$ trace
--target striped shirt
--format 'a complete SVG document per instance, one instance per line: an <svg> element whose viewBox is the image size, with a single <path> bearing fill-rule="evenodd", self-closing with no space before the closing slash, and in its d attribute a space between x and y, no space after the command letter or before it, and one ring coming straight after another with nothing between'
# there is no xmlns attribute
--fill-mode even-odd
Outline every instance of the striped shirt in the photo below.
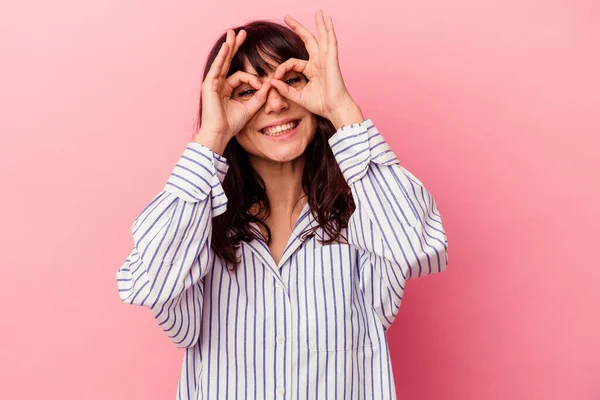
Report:
<svg viewBox="0 0 600 400"><path fill-rule="evenodd" d="M173 344L185 350L176 399L396 399L389 351L385 333L398 313L407 280L445 270L447 265L447 239L435 201L419 180L399 164L398 159L370 119L339 128L328 141L341 170L351 188L356 208L343 232L349 242L322 246L317 239L326 235L305 204L277 266L264 240L242 242L237 252L241 262L234 272L211 249L211 218L225 212L227 200L221 185L229 166L225 158L194 142L188 144L163 189L141 212L132 225L134 248L117 273L119 296L124 303L147 307ZM299 234L310 227L317 227L316 236L304 238Z"/></svg>

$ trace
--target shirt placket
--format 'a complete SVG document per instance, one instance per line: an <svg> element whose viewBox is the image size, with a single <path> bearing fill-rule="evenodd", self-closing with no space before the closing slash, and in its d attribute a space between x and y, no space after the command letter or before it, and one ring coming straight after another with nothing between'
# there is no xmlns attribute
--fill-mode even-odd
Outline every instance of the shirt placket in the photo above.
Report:
<svg viewBox="0 0 600 400"><path fill-rule="evenodd" d="M289 294L289 288L285 287L284 279L280 276L273 279L273 293L275 302L273 322L273 327L275 363L275 399L291 399L292 387L293 350L294 326L292 319L292 306ZM285 262L279 271L283 270L289 262Z"/></svg>

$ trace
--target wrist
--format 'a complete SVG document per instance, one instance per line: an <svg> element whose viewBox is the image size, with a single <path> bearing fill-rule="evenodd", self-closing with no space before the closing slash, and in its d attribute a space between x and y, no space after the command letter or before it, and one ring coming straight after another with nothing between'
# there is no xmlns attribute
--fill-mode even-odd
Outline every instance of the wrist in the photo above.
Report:
<svg viewBox="0 0 600 400"><path fill-rule="evenodd" d="M361 109L356 103L352 101L340 106L333 111L328 119L332 122L332 123L337 131L342 127L351 124L363 122L365 119Z"/></svg>
<svg viewBox="0 0 600 400"><path fill-rule="evenodd" d="M205 132L199 131L195 137L193 141L203 146L208 148L212 151L222 157L226 146L228 141L222 135L214 134L210 134Z"/></svg>

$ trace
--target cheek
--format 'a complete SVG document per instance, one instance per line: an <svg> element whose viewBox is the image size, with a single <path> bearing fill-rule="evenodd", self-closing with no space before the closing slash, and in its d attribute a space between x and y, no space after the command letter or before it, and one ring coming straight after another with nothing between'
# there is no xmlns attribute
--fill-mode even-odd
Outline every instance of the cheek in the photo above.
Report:
<svg viewBox="0 0 600 400"><path fill-rule="evenodd" d="M245 151L249 154L256 156L260 156L261 150L261 145L260 138L257 138L255 132L248 132L243 130L235 136L238 143L242 148Z"/></svg>
<svg viewBox="0 0 600 400"><path fill-rule="evenodd" d="M243 132L241 132L236 135L236 139L241 147L248 152L251 148L255 147L249 139L247 133Z"/></svg>
<svg viewBox="0 0 600 400"><path fill-rule="evenodd" d="M305 127L308 129L309 141L310 142L313 140L316 135L317 123L316 118L313 118L309 120L309 124L306 124L309 126Z"/></svg>
<svg viewBox="0 0 600 400"><path fill-rule="evenodd" d="M250 124L248 124L243 128L236 134L236 138L240 141L248 142L252 136L253 133L255 133L251 127L250 129Z"/></svg>

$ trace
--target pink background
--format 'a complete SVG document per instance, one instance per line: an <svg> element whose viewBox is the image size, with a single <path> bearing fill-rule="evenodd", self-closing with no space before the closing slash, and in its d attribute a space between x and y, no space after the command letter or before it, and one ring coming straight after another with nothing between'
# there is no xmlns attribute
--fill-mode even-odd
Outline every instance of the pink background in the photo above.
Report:
<svg viewBox="0 0 600 400"><path fill-rule="evenodd" d="M293 8L274 1L193 2L56 0L3 3L0 7L0 149L2 278L0 283L1 325L0 399L174 399L183 352L174 347L155 323L149 310L121 304L114 275L132 248L132 221L163 185L192 134L202 70L210 46L225 29L260 17L281 21L287 12L316 32L314 13L319 7L333 17L339 41L341 68L351 94L392 145L403 164L423 181L437 201L449 237L449 271L409 282L399 317L388 333L398 396L403 399L600 399L600 301L599 216L600 3L594 0L478 0L368 1L368 5L309 1Z"/></svg>

